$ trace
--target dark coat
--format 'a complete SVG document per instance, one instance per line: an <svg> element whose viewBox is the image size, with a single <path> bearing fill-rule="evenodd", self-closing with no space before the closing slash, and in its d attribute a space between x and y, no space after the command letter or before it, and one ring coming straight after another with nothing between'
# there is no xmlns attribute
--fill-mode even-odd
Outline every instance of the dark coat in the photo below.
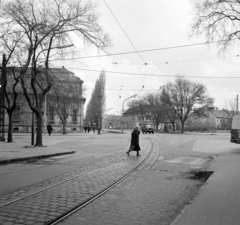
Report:
<svg viewBox="0 0 240 225"><path fill-rule="evenodd" d="M48 133L49 131L51 133L53 129L51 125L50 124L48 125L47 126Z"/></svg>
<svg viewBox="0 0 240 225"><path fill-rule="evenodd" d="M131 135L131 142L130 149L128 150L135 151L139 151L141 150L139 144L139 138L140 132L136 130L134 130Z"/></svg>

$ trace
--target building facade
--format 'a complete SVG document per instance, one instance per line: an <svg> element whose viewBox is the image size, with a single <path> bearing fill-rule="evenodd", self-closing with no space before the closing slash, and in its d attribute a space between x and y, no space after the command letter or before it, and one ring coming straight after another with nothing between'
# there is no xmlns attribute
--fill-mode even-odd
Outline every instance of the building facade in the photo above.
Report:
<svg viewBox="0 0 240 225"><path fill-rule="evenodd" d="M75 76L72 72L63 67L61 68L53 68L49 69L51 76L57 78L53 82L59 82L64 84L65 88L69 85L71 85L71 94L64 97L68 103L66 109L68 113L66 128L66 132L83 132L84 105L86 99L82 95L82 86L83 82L80 78ZM19 91L19 96L17 102L17 106L14 112L13 117L13 132L20 132L27 133L31 132L33 120L33 113L28 104L23 94L23 92ZM42 111L44 120L43 125L45 133L46 131L46 125L50 123L53 128L53 132L62 132L63 126L62 120L60 118L57 108L52 106L54 105L50 102L57 101L56 99L60 99L61 102L61 95L57 97L55 92L52 87L49 92L46 94L44 103L43 112ZM5 109L5 130L9 129L8 128L8 116ZM37 122L35 117L35 128Z"/></svg>

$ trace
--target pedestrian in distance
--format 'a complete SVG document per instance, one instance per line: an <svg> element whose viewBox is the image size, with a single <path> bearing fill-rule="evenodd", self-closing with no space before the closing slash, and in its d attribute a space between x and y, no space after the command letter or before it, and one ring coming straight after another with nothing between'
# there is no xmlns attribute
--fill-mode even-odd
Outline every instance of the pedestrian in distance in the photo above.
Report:
<svg viewBox="0 0 240 225"><path fill-rule="evenodd" d="M140 133L138 129L138 127L135 127L131 135L131 142L130 147L128 151L126 152L129 156L129 154L131 151L135 151L137 152L136 156L140 156L139 151L141 150L139 144L139 137Z"/></svg>
<svg viewBox="0 0 240 225"><path fill-rule="evenodd" d="M47 126L47 130L49 134L49 136L50 136L53 130L52 125L49 123Z"/></svg>
<svg viewBox="0 0 240 225"><path fill-rule="evenodd" d="M88 133L89 133L91 129L89 125L87 128Z"/></svg>
<svg viewBox="0 0 240 225"><path fill-rule="evenodd" d="M84 132L86 133L87 128L88 127L84 126Z"/></svg>

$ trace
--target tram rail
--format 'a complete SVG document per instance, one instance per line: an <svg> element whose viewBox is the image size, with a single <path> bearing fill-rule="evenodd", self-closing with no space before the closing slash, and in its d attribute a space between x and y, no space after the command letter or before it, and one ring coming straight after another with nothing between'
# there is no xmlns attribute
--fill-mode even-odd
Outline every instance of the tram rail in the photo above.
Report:
<svg viewBox="0 0 240 225"><path fill-rule="evenodd" d="M62 190L67 191L64 197L65 204L67 204L67 207L61 206L59 212L50 214L46 220L42 220L43 224L53 225L58 223L78 210L84 207L120 183L141 167L149 158L151 156L153 149L153 142L149 139L151 146L150 151L146 155L144 159L143 158L139 164L136 159L135 161L136 165L131 165L131 169L126 173L126 168L124 168L124 163L126 163L126 158L122 158L126 153L122 153L106 162L99 163L94 167L82 173L78 174L39 190L7 202L1 205L0 206L3 215L7 215L9 209L13 208L13 214L16 213L15 217L20 216L20 212L25 206L30 208L29 211L31 211L31 205L39 205L39 210L41 209L41 205L45 207L47 201L50 206L53 207L52 201L58 204L59 193L62 193ZM68 193L69 187L74 189L79 199L76 199L71 195L71 199L74 199L74 204L68 204ZM96 184L94 182L94 176L101 176L107 172L105 171L109 172L103 180ZM122 172L116 175L111 170L113 167L117 172L120 167ZM39 212L39 214L43 214L46 212L46 208L44 212ZM93 189L88 191L89 186ZM81 186L84 181L86 185ZM49 196L46 201L45 196ZM77 202L80 198L81 202ZM1 212L0 214L0 220L1 218ZM100 173L97 175L95 173ZM71 188L70 190L70 195L71 193ZM106 184L104 183L106 180Z"/></svg>
<svg viewBox="0 0 240 225"><path fill-rule="evenodd" d="M96 195L89 199L83 203L82 203L78 206L65 214L55 220L48 223L46 224L49 225L55 225L62 221L68 217L73 214L77 211L83 208L95 200L100 197L107 192L112 189L127 178L142 166L149 158L152 153L153 149L153 143L151 140L151 149L147 155L141 163L139 164L128 173L124 176L118 180L110 186L105 189Z"/></svg>
<svg viewBox="0 0 240 225"><path fill-rule="evenodd" d="M62 180L64 181L57 182L53 184L39 190L33 192L29 194L25 195L22 197L20 197L8 202L1 205L0 204L0 208L1 208L8 205L34 195L49 189L54 187L71 180L81 176L85 174L89 173L104 166L117 160L122 157L126 153L121 153L120 155L119 153L117 157L113 158L106 162L102 161L94 163L97 164L92 168L73 176L70 176L69 178Z"/></svg>

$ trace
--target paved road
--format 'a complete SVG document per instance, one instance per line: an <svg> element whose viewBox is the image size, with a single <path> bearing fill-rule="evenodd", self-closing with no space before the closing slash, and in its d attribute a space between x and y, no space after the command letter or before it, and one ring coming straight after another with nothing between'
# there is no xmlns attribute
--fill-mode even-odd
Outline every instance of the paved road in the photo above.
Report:
<svg viewBox="0 0 240 225"><path fill-rule="evenodd" d="M152 135L147 135L157 142L160 154L155 163L149 168L140 170L128 179L109 192L86 207L82 210L69 217L60 224L68 225L83 224L103 224L110 225L114 224L118 225L123 224L148 224L169 225L180 212L196 195L203 183L201 180L195 180L191 179L193 171L207 167L218 154L223 154L228 152L237 150L238 146L229 143L229 135L225 134L216 135L206 134L193 134L183 135L179 134L175 135L167 134L156 134Z"/></svg>
<svg viewBox="0 0 240 225"><path fill-rule="evenodd" d="M5 165L1 165L0 176L1 180L0 191L0 196L30 185L36 184L45 180L83 167L91 164L104 158L114 155L118 152L122 151L126 151L129 145L129 135L126 134L122 135L111 135L107 134L103 135L98 135L91 133L87 134L62 136L61 135L43 136L43 141L44 145L62 149L77 152L74 154L33 161ZM22 145L29 145L29 137L25 135L15 135L14 139L17 143L21 141Z"/></svg>
<svg viewBox="0 0 240 225"><path fill-rule="evenodd" d="M216 135L204 134L178 134L174 135L170 134L157 134L151 135L141 135L140 141L142 144L150 137L155 143L155 149L158 153L158 157L154 160L146 167L140 169L129 178L109 192L83 209L61 223L62 224L151 224L170 224L179 213L185 205L189 203L197 193L202 184L202 181L191 179L192 171L200 169L209 165L214 158L219 154L223 154L230 151L236 151L238 146L229 143L229 135L223 134ZM128 146L130 135L107 134L100 136L85 136L80 139L77 137L67 137L70 139L59 141L59 138L49 137L48 143L62 148L75 149L79 145L78 157L62 157L45 161L40 161L29 164L15 164L1 167L1 173L0 178L4 179L5 189L4 187L1 194L6 193L7 186L11 185L13 189L29 185L74 169L88 165L99 159L110 155L115 154L119 151L125 151ZM21 173L25 174L23 181L20 186L17 178ZM34 182L28 180L35 174L41 175ZM125 160L130 160L136 157L132 155ZM94 180L96 183L98 178L94 176ZM16 182L11 180L16 179Z"/></svg>

